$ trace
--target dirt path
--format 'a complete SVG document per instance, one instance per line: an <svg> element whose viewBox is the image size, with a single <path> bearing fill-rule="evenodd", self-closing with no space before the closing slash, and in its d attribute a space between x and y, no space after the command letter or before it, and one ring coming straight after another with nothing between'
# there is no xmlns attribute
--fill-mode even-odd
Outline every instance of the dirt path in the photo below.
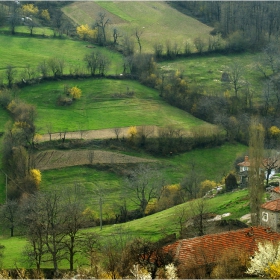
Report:
<svg viewBox="0 0 280 280"><path fill-rule="evenodd" d="M112 128L110 129L91 130L83 131L67 132L66 135L66 139L81 139L81 138L86 140L97 139L105 139L116 138L116 129ZM158 127L156 126L144 126L142 127L137 127L137 130L140 131L140 129L144 129L148 136L157 136L158 134ZM125 127L121 128L118 128L119 139L120 138L129 136L128 135L128 133L129 127ZM63 138L63 133L52 133L51 135L51 139L53 140L57 140ZM50 140L50 136L49 134L45 134L40 138L40 142L48 141Z"/></svg>
<svg viewBox="0 0 280 280"><path fill-rule="evenodd" d="M156 162L155 160L142 158L131 156L126 155L118 153L99 150L69 150L65 151L53 150L49 150L47 151L39 152L35 154L35 167L41 170L55 169L60 168L66 167L83 165L92 163L93 164L116 164L135 163Z"/></svg>

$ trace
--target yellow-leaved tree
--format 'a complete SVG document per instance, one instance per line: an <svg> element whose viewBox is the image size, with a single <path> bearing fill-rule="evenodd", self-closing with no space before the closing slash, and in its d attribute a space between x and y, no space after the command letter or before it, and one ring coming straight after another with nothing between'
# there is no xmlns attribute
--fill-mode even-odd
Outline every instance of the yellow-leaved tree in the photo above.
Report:
<svg viewBox="0 0 280 280"><path fill-rule="evenodd" d="M31 169L30 171L30 175L32 178L37 188L38 188L39 184L40 185L42 178L40 170L36 169Z"/></svg>
<svg viewBox="0 0 280 280"><path fill-rule="evenodd" d="M26 4L22 6L22 10L23 14L27 16L30 15L36 15L38 12L39 11L37 7L35 6L33 5L35 4Z"/></svg>
<svg viewBox="0 0 280 280"><path fill-rule="evenodd" d="M50 15L48 9L43 9L40 14L40 17L46 21L50 21Z"/></svg>
<svg viewBox="0 0 280 280"><path fill-rule="evenodd" d="M182 191L181 186L180 184L171 184L173 185L168 185L163 187L161 191L161 195L160 197L155 205L156 211L161 211L168 208L172 207L183 202L183 195Z"/></svg>
<svg viewBox="0 0 280 280"><path fill-rule="evenodd" d="M69 92L70 96L74 99L80 99L82 94L82 90L80 89L76 86L75 86L71 88L70 87Z"/></svg>
<svg viewBox="0 0 280 280"><path fill-rule="evenodd" d="M269 278L274 279L280 279L280 260L279 260L274 263L271 263L267 266L269 267L265 269L265 271Z"/></svg>
<svg viewBox="0 0 280 280"><path fill-rule="evenodd" d="M92 29L87 25L89 24L84 24L86 25L81 25L76 28L76 31L80 38L84 40L92 39L96 39L97 35L97 31L96 29Z"/></svg>
<svg viewBox="0 0 280 280"><path fill-rule="evenodd" d="M136 137L137 133L137 128L135 126L131 126L128 130L128 134L130 139L132 140Z"/></svg>
<svg viewBox="0 0 280 280"><path fill-rule="evenodd" d="M206 193L212 189L213 189L217 186L216 182L208 180L204 180L206 181L201 182L200 187L200 196L204 196Z"/></svg>
<svg viewBox="0 0 280 280"><path fill-rule="evenodd" d="M271 138L277 139L280 135L280 129L276 126L271 126L269 129L269 134Z"/></svg>

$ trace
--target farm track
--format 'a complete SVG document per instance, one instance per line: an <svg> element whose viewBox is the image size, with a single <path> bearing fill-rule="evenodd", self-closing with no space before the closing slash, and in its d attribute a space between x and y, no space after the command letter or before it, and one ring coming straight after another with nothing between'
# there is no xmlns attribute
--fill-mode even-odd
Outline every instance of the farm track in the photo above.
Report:
<svg viewBox="0 0 280 280"><path fill-rule="evenodd" d="M100 139L107 139L116 138L116 134L115 129L111 128L109 129L92 130L82 131L66 132L66 139L83 139L87 140ZM158 127L156 126L144 126L141 128L145 129L146 133L150 136L157 136L158 134ZM124 127L122 128L118 128L119 130L119 138L127 137L128 133L129 127ZM57 140L62 139L64 133L62 132L60 133L51 133L51 140ZM45 135L41 135L39 142L43 142L48 141L50 140L50 135L48 134L43 134ZM140 131L141 127L137 127L137 130Z"/></svg>

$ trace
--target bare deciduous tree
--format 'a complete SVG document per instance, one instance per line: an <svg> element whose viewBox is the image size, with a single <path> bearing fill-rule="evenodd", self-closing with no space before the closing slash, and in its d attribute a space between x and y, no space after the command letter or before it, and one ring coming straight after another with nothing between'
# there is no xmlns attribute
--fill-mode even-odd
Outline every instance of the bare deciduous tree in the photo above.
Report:
<svg viewBox="0 0 280 280"><path fill-rule="evenodd" d="M17 224L19 219L19 215L18 211L19 207L18 206L18 202L14 200L9 200L4 204L2 205L0 209L1 221L4 227L8 227L10 230L10 236L13 237L14 235L14 229Z"/></svg>
<svg viewBox="0 0 280 280"><path fill-rule="evenodd" d="M193 226L196 232L196 235L201 236L205 234L206 226L206 222L205 215L207 212L208 203L206 198L200 198L202 199L198 199L191 202L191 204L190 208L192 213L193 219Z"/></svg>
<svg viewBox="0 0 280 280"><path fill-rule="evenodd" d="M105 45L107 41L106 38L106 26L111 23L109 18L106 18L106 13L102 12L101 11L98 15L98 19L95 22L93 26L93 27L97 27L98 31L97 38L98 43L101 45Z"/></svg>
<svg viewBox="0 0 280 280"><path fill-rule="evenodd" d="M244 69L242 65L236 62L229 66L228 71L231 84L232 83L234 90L236 98L237 96L238 98L238 91L242 88L244 83L243 82L243 77Z"/></svg>
<svg viewBox="0 0 280 280"><path fill-rule="evenodd" d="M133 170L130 174L126 181L126 185L128 189L132 192L130 199L138 206L142 216L144 217L146 208L151 199L159 197L160 190L164 184L164 180L158 171L155 170L148 166L143 165L139 165L139 167Z"/></svg>
<svg viewBox="0 0 280 280"><path fill-rule="evenodd" d="M278 169L280 166L280 157L278 152L274 150L268 150L264 151L264 158L262 162L262 165L264 169L265 173L266 187L268 186L268 182L272 171Z"/></svg>
<svg viewBox="0 0 280 280"><path fill-rule="evenodd" d="M119 137L122 130L122 128L117 127L116 126L113 130L116 136L116 139L119 140Z"/></svg>
<svg viewBox="0 0 280 280"><path fill-rule="evenodd" d="M113 28L113 43L115 47L118 43L118 38L123 36L121 34L120 32L117 28Z"/></svg>
<svg viewBox="0 0 280 280"><path fill-rule="evenodd" d="M135 34L139 48L139 52L141 55L142 48L141 39L142 33L143 35L143 30L139 31L141 30L136 29Z"/></svg>
<svg viewBox="0 0 280 280"><path fill-rule="evenodd" d="M186 176L184 178L181 183L181 187L185 194L187 200L190 199L197 198L199 193L199 185L202 180L201 172L199 169L197 162L194 160L193 160L189 162L189 168L188 168Z"/></svg>
<svg viewBox="0 0 280 280"><path fill-rule="evenodd" d="M15 79L16 72L17 72L15 68L11 65L7 65L6 70L6 78L8 82L8 87L11 88Z"/></svg>

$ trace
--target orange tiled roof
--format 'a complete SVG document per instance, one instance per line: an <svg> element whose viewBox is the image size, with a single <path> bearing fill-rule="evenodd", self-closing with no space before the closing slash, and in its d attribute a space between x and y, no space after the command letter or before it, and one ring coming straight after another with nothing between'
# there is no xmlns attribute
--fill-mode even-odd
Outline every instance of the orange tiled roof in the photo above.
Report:
<svg viewBox="0 0 280 280"><path fill-rule="evenodd" d="M245 167L250 167L250 162L249 161L245 161L243 162L237 164L237 165Z"/></svg>
<svg viewBox="0 0 280 280"><path fill-rule="evenodd" d="M279 186L274 188L271 190L277 193L280 193L280 187Z"/></svg>
<svg viewBox="0 0 280 280"><path fill-rule="evenodd" d="M224 252L229 249L230 251L237 250L248 254L253 255L257 247L257 243L260 241L280 241L280 233L272 232L270 229L263 227L253 227L234 231L223 232L217 234L213 234L187 239L179 240L172 244L165 246L164 250L172 252L177 260L182 264L192 263L198 265L203 265L207 263L215 263Z"/></svg>
<svg viewBox="0 0 280 280"><path fill-rule="evenodd" d="M269 201L261 205L261 208L266 209L272 211L276 211L274 212L280 211L280 199L276 199L276 200Z"/></svg>
<svg viewBox="0 0 280 280"><path fill-rule="evenodd" d="M263 163L265 167L268 164L274 165L274 167L275 169L275 166L279 166L280 162L279 164L279 161L274 161L273 159L269 159L270 158L266 159L263 159ZM250 167L250 163L249 158L248 156L245 156L244 161L237 164L238 166L249 167Z"/></svg>

